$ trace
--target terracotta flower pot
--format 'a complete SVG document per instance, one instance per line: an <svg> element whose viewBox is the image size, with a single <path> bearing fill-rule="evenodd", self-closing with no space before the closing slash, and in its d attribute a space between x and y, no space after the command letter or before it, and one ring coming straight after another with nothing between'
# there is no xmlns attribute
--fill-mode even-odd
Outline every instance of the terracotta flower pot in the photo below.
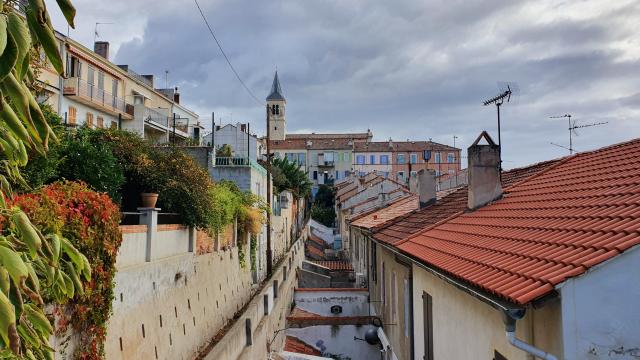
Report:
<svg viewBox="0 0 640 360"><path fill-rule="evenodd" d="M141 193L141 197L142 205L143 208L155 208L158 197L158 193Z"/></svg>

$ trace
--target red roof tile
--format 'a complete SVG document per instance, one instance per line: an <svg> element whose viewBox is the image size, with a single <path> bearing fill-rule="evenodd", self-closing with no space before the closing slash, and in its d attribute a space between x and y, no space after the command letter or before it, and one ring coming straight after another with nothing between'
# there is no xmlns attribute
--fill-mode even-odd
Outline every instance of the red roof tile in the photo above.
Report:
<svg viewBox="0 0 640 360"><path fill-rule="evenodd" d="M316 264L327 268L333 271L353 271L353 268L350 262L344 261L312 261Z"/></svg>
<svg viewBox="0 0 640 360"><path fill-rule="evenodd" d="M581 153L564 159L511 186L506 186L503 198L473 212L465 213L419 233L398 245L400 250L489 292L518 304L524 304L550 293L555 286L569 278L582 274L589 268L619 254L633 246L640 244L640 161L640 139L590 152Z"/></svg>
<svg viewBox="0 0 640 360"><path fill-rule="evenodd" d="M379 241L391 244L394 244L416 233L445 220L467 209L468 189L466 185L449 191L439 192L439 195L443 194L444 196L438 198L435 204L409 213L404 216L399 217L379 230L373 233L373 238ZM519 168L503 172L503 186L508 187L515 183L538 173L559 162L557 159L532 165L528 167Z"/></svg>
<svg viewBox="0 0 640 360"><path fill-rule="evenodd" d="M369 229L377 228L400 216L410 212L418 208L419 207L418 196L414 194L410 194L396 200L385 207L359 218L351 223L354 226Z"/></svg>
<svg viewBox="0 0 640 360"><path fill-rule="evenodd" d="M313 259L316 260L320 260L325 258L325 256L324 251L321 250L307 243L306 247L306 251L309 256Z"/></svg>
<svg viewBox="0 0 640 360"><path fill-rule="evenodd" d="M325 241L317 236L311 232L310 231L308 239L314 243L319 247L322 248L328 248L329 246Z"/></svg>
<svg viewBox="0 0 640 360"><path fill-rule="evenodd" d="M318 350L312 346L304 342L298 338L288 335L287 334L285 342L284 351L303 354L309 355L320 356L323 354Z"/></svg>

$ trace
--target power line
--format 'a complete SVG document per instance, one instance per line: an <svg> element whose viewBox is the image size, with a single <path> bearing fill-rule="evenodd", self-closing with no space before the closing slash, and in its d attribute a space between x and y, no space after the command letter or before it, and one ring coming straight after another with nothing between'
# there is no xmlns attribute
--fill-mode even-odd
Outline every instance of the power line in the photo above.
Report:
<svg viewBox="0 0 640 360"><path fill-rule="evenodd" d="M197 0L194 0L195 3L204 21L204 22L222 54L230 68L235 75L238 80L245 89L253 99L261 105L265 104L257 98L244 82L241 78L229 59L222 47L220 43L215 35L211 26L210 25Z"/></svg>

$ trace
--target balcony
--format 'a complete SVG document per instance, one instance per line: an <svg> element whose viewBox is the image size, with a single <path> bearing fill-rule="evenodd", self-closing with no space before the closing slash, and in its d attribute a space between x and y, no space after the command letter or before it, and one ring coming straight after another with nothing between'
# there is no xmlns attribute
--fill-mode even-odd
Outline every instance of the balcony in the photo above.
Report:
<svg viewBox="0 0 640 360"><path fill-rule="evenodd" d="M335 164L333 160L323 160L318 162L318 167L331 167L335 166Z"/></svg>
<svg viewBox="0 0 640 360"><path fill-rule="evenodd" d="M177 123L174 130L173 123L173 119L170 117L158 111L140 104L141 105L136 105L136 115L140 112L146 128L150 128L156 131L162 132L171 136L175 134L176 138L188 138L189 136L187 127ZM138 118L139 115L135 116Z"/></svg>
<svg viewBox="0 0 640 360"><path fill-rule="evenodd" d="M86 105L111 114L115 116L121 115L123 119L133 119L134 111L134 107L123 100L104 90L99 88L92 84L88 84L86 81L76 77L64 79L63 94Z"/></svg>
<svg viewBox="0 0 640 360"><path fill-rule="evenodd" d="M216 157L215 160L215 166L251 166L251 163L249 159L245 157Z"/></svg>

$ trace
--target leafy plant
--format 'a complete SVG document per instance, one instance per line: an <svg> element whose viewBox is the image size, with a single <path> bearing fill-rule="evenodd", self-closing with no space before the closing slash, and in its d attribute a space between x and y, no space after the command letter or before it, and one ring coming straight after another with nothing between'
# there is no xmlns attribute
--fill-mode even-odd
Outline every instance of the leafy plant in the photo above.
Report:
<svg viewBox="0 0 640 360"><path fill-rule="evenodd" d="M103 345L106 335L106 324L110 314L113 296L113 278L116 272L115 265L116 257L122 238L119 228L120 214L118 208L106 194L93 191L84 183L64 181L46 186L34 193L19 195L10 200L10 205L22 209L36 226L47 233L56 234L61 239L62 243L77 249L82 253L83 270L94 275L92 281L79 282L70 265L78 265L74 259L66 260L61 268L61 275L67 284L64 270L77 288L62 294L60 289L41 286L43 300L47 302L64 303L64 294L73 299L64 306L56 308L56 314L59 319L56 333L64 334L69 324L75 332L80 335L81 343L77 350L76 358L89 359L99 359L103 354ZM81 270L75 270L79 275Z"/></svg>
<svg viewBox="0 0 640 360"><path fill-rule="evenodd" d="M53 329L43 310L44 301L41 290L53 295L55 302L64 302L83 289L82 284L74 282L73 272L90 279L89 267L85 257L58 233L49 233L34 226L28 216L17 207L10 205L12 194L10 183L28 186L19 170L28 163L30 151L45 155L50 140L54 143L57 139L30 90L35 82L31 59L34 48L42 49L57 74L63 75L63 65L53 28L43 0L31 0L20 5L26 16L26 20L15 12L19 4L14 1L3 2L0 11L0 152L0 215L4 218L0 243L0 358L52 359L52 350L47 343ZM68 0L59 0L58 4L71 27L76 11Z"/></svg>
<svg viewBox="0 0 640 360"><path fill-rule="evenodd" d="M121 198L120 189L125 181L123 170L121 165L112 153L112 151L108 144L101 142L92 141L91 133L95 131L87 127L82 127L76 131L66 135L60 148L56 150L61 158L59 165L59 177L69 180L77 180L85 182L93 189L100 192L106 192L114 201L119 202Z"/></svg>
<svg viewBox="0 0 640 360"><path fill-rule="evenodd" d="M226 144L223 145L217 148L216 152L216 156L219 157L231 157L232 155L232 149L230 145Z"/></svg>
<svg viewBox="0 0 640 360"><path fill-rule="evenodd" d="M333 227L335 222L336 216L335 210L332 208L325 207L315 204L311 207L311 218L319 222L324 225L329 227Z"/></svg>
<svg viewBox="0 0 640 360"><path fill-rule="evenodd" d="M297 162L291 162L286 158L276 158L272 161L271 168L273 183L278 192L286 190L290 190L293 194L295 198L301 198L309 196L311 189L311 183L308 178L308 174L302 170L300 168Z"/></svg>

